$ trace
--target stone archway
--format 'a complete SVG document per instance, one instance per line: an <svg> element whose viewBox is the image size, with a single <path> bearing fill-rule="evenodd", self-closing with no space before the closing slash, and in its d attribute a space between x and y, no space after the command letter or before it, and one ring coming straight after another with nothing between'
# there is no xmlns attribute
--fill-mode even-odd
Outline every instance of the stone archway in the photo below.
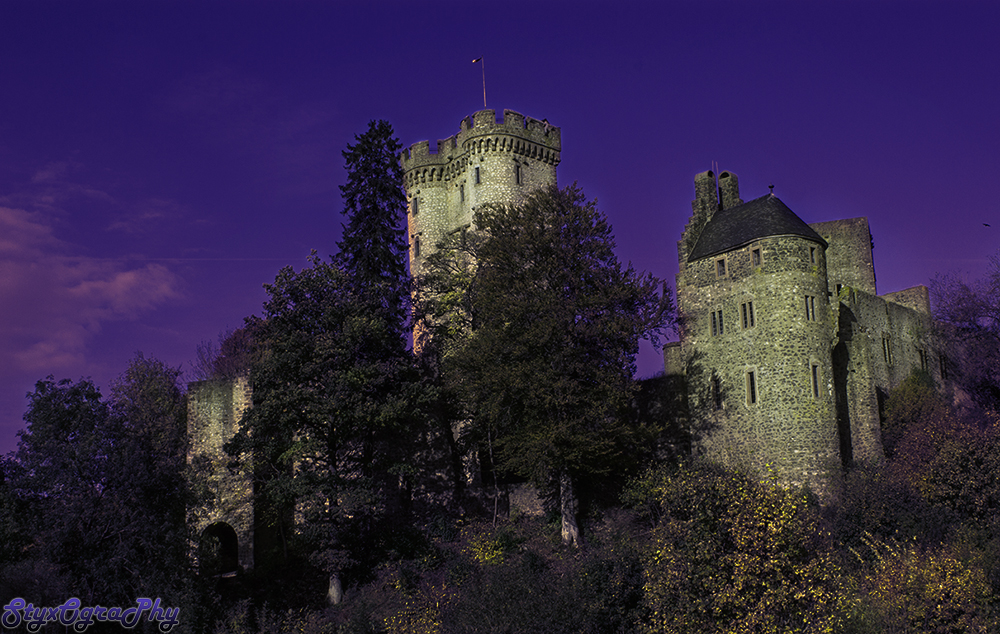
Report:
<svg viewBox="0 0 1000 634"><path fill-rule="evenodd" d="M198 555L199 573L204 576L231 576L239 570L239 545L236 532L230 525L224 522L217 522L210 525L203 530L199 540Z"/></svg>

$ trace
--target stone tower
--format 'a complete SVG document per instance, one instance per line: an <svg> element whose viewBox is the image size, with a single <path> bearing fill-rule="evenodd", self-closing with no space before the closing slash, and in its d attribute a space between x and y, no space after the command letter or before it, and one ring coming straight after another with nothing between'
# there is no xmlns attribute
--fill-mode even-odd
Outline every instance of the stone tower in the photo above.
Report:
<svg viewBox="0 0 1000 634"><path fill-rule="evenodd" d="M518 204L534 189L556 185L556 168L560 160L560 129L551 125L545 120L539 121L506 109L499 121L493 109L484 109L462 119L459 133L437 143L433 152L428 141L417 142L402 152L401 161L407 198L411 273L420 274L422 262L448 234L470 228L475 208L487 203Z"/></svg>
<svg viewBox="0 0 1000 634"><path fill-rule="evenodd" d="M713 460L762 472L773 468L785 483L794 486L808 485L821 494L835 489L833 481L841 465L831 355L837 325L831 309L826 266L827 242L772 193L748 202L740 200L737 175L727 172L716 175L709 171L696 176L693 214L678 245L677 301L682 330L680 354L687 380L689 406L696 422L693 430L697 449Z"/></svg>

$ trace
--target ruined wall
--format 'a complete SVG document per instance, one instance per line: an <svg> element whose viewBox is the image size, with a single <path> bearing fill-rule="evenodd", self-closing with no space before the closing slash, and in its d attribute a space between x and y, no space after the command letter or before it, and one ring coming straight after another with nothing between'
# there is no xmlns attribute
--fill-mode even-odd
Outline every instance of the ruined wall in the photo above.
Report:
<svg viewBox="0 0 1000 634"><path fill-rule="evenodd" d="M438 142L433 153L427 141L418 142L405 150L400 157L409 202L408 219L411 271L418 274L425 258L435 250L435 245L450 233L470 227L474 210L485 203L518 204L536 189L556 184L556 168L560 160L561 143L560 130L544 121L532 119L510 110L505 110L499 122L493 109L485 109L461 120L459 133Z"/></svg>
<svg viewBox="0 0 1000 634"><path fill-rule="evenodd" d="M876 279L872 252L873 243L867 218L857 218L815 223L808 225L828 242L826 257L828 268L828 281L830 287L836 294L842 286L851 286L872 295L876 294Z"/></svg>
<svg viewBox="0 0 1000 634"><path fill-rule="evenodd" d="M850 446L851 455L845 457L845 462L869 462L881 460L883 456L880 422L884 396L901 383L915 370L927 370L938 384L943 384L939 366L935 362L940 356L933 334L926 287L917 287L880 297L846 285L839 294L837 310L839 323L838 344L834 351L835 363L845 370L844 400L850 416ZM917 310L913 306L923 307L927 310ZM898 303L895 298L907 303Z"/></svg>
<svg viewBox="0 0 1000 634"><path fill-rule="evenodd" d="M241 415L251 404L251 393L246 376L232 380L216 380L191 383L188 387L188 463L196 468L194 487L206 490L210 497L204 506L191 509L189 515L193 527L199 535L208 527L217 523L225 523L235 531L238 542L238 563L245 569L253 568L254 518L253 486L250 475L240 470L229 468L230 458L222 448L236 433Z"/></svg>

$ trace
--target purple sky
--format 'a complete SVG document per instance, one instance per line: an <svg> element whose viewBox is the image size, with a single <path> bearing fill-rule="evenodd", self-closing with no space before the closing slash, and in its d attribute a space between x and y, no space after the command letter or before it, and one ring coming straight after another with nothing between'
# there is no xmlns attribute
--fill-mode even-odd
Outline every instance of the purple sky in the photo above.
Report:
<svg viewBox="0 0 1000 634"><path fill-rule="evenodd" d="M880 293L926 283L939 271L983 275L1000 239L996 196L1000 141L1000 4L948 2L618 2L88 2L9 1L0 5L0 433L0 453L14 449L27 393L38 379L91 377L105 389L137 350L188 370L197 346L261 310L263 287L283 265L302 268L311 249L330 255L341 232L342 149L374 118L389 119L404 145L453 135L462 117L482 108L481 67L470 60L485 56L489 108L515 110L562 127L561 185L577 181L612 220L620 257L671 282L676 271L676 243L690 213L694 175L716 163L739 176L744 200L767 194L767 186L807 222L868 215L871 223ZM640 376L651 375L663 366L648 349L640 357Z"/></svg>

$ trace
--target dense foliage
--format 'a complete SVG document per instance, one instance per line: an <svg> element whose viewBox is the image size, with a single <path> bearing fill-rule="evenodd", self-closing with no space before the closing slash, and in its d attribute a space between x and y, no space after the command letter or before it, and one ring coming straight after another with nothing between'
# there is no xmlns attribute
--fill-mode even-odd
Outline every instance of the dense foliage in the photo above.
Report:
<svg viewBox="0 0 1000 634"><path fill-rule="evenodd" d="M794 632L813 633L841 631L839 613L839 574L830 538L805 497L751 476L702 465L680 467L667 467L650 474L634 496L657 504L658 522L651 535L649 559L645 563L646 578L645 593L650 612L648 632Z"/></svg>
<svg viewBox="0 0 1000 634"><path fill-rule="evenodd" d="M20 596L39 605L58 605L73 595L85 602L113 605L133 604L138 596L162 596L174 605L189 605L191 588L187 556L185 465L186 414L177 371L139 354L115 383L107 400L90 381L55 381L52 377L39 381L31 395L18 450L5 464L3 503L18 513L7 517L6 531L15 520L20 526L12 531L22 548L4 553L6 566L0 573L0 597Z"/></svg>
<svg viewBox="0 0 1000 634"><path fill-rule="evenodd" d="M487 447L499 470L527 478L544 487L551 478L558 482L565 541L577 542L575 484L581 476L607 475L649 441L641 429L629 425L624 413L635 391L634 360L640 339L657 337L671 317L670 296L658 294L661 282L618 263L610 225L593 202L588 202L578 188L535 191L522 205L486 205L474 214L475 231L455 236L428 259L426 278L421 281L423 317L432 342L441 347L444 371L472 422L467 431Z"/></svg>
<svg viewBox="0 0 1000 634"><path fill-rule="evenodd" d="M965 392L982 407L1000 410L1000 254L992 257L990 268L984 279L970 281L957 274L939 276L930 284L934 299L933 306L937 336L949 352L941 360L949 377L962 385Z"/></svg>

